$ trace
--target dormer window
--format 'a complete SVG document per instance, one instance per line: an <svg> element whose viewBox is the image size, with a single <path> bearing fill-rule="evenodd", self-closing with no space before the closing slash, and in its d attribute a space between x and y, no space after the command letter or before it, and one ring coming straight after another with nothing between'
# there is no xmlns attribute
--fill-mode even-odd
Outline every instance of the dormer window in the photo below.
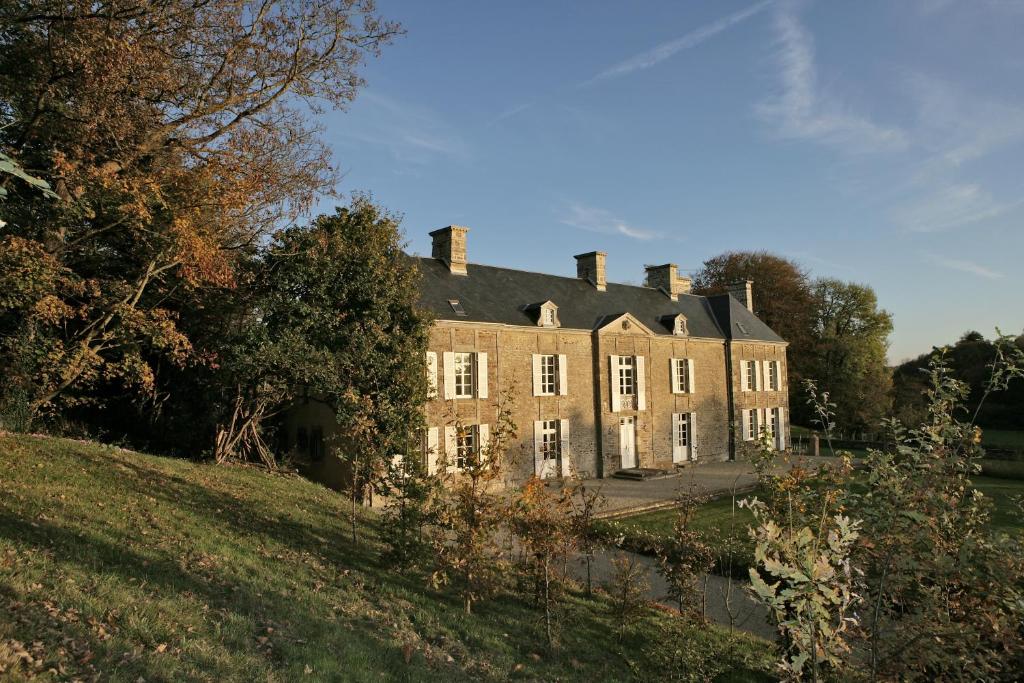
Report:
<svg viewBox="0 0 1024 683"><path fill-rule="evenodd" d="M675 317L673 330L673 334L677 336L687 336L688 334L687 321L685 315L680 314Z"/></svg>
<svg viewBox="0 0 1024 683"><path fill-rule="evenodd" d="M460 317L466 317L467 315L459 300L451 300L447 300L452 309L455 314Z"/></svg>
<svg viewBox="0 0 1024 683"><path fill-rule="evenodd" d="M535 304L525 307L526 311L532 313L538 327L559 327L558 310L558 306L549 300L542 303Z"/></svg>

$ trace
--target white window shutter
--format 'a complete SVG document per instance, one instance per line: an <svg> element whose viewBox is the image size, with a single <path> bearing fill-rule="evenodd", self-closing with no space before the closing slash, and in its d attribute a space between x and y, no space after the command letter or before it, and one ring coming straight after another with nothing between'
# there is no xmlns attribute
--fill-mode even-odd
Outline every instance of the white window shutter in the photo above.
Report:
<svg viewBox="0 0 1024 683"><path fill-rule="evenodd" d="M542 473L542 453L543 443L542 439L543 421L534 421L534 443L535 475L539 477Z"/></svg>
<svg viewBox="0 0 1024 683"><path fill-rule="evenodd" d="M477 431L480 457L482 458L486 456L490 459L490 454L487 452L490 444L490 424L480 424L476 427Z"/></svg>
<svg viewBox="0 0 1024 683"><path fill-rule="evenodd" d="M761 436L762 432L767 431L770 427L769 417L768 413L768 409L763 408L759 410L759 415L758 419L759 429L758 435Z"/></svg>
<svg viewBox="0 0 1024 683"><path fill-rule="evenodd" d="M437 356L436 352L426 351L427 378L427 396L429 400L437 397Z"/></svg>
<svg viewBox="0 0 1024 683"><path fill-rule="evenodd" d="M695 383L694 360L691 358L686 359L687 367L687 389L688 393L693 394L695 393Z"/></svg>
<svg viewBox="0 0 1024 683"><path fill-rule="evenodd" d="M444 387L444 396L445 400L451 400L455 398L455 379L454 356L454 352L443 352L443 359Z"/></svg>
<svg viewBox="0 0 1024 683"><path fill-rule="evenodd" d="M786 432L784 418L785 409L782 407L777 407L777 433L776 437L779 451L782 451L786 449Z"/></svg>
<svg viewBox="0 0 1024 683"><path fill-rule="evenodd" d="M688 436L687 459L693 462L696 458L696 413L691 411L688 415Z"/></svg>
<svg viewBox="0 0 1024 683"><path fill-rule="evenodd" d="M750 361L743 360L745 361L741 361L741 391L745 392L750 391L748 371L748 365Z"/></svg>
<svg viewBox="0 0 1024 683"><path fill-rule="evenodd" d="M611 412L620 412L621 406L619 380L619 356L615 355L609 355L610 382L609 383L610 390Z"/></svg>
<svg viewBox="0 0 1024 683"><path fill-rule="evenodd" d="M761 362L756 360L751 362L755 363L754 364L754 376L755 382L754 391L762 391L762 381Z"/></svg>
<svg viewBox="0 0 1024 683"><path fill-rule="evenodd" d="M444 453L444 460L446 464L446 472L452 472L456 470L456 440L457 428L453 425L445 426Z"/></svg>
<svg viewBox="0 0 1024 683"><path fill-rule="evenodd" d="M488 354L485 352L476 353L477 367L476 379L477 383L477 398L488 398Z"/></svg>
<svg viewBox="0 0 1024 683"><path fill-rule="evenodd" d="M532 361L533 391L533 396L540 396L542 387L541 366L541 360L542 356L539 354L532 354Z"/></svg>
<svg viewBox="0 0 1024 683"><path fill-rule="evenodd" d="M745 409L741 411L742 433L742 440L747 441L751 440L750 436L751 432L751 411Z"/></svg>
<svg viewBox="0 0 1024 683"><path fill-rule="evenodd" d="M568 395L568 377L567 356L564 354L558 354L558 371L559 375L558 384L558 393L561 395Z"/></svg>
<svg viewBox="0 0 1024 683"><path fill-rule="evenodd" d="M646 409L646 395L645 360L643 356L635 356L636 385L636 392L637 410L641 411Z"/></svg>
<svg viewBox="0 0 1024 683"><path fill-rule="evenodd" d="M679 383L678 368L678 359L674 358L670 358L670 377L671 393L676 394L681 393L681 388Z"/></svg>
<svg viewBox="0 0 1024 683"><path fill-rule="evenodd" d="M561 419L559 422L559 432L561 460L561 476L567 478L572 476L571 454L569 432L569 419Z"/></svg>
<svg viewBox="0 0 1024 683"><path fill-rule="evenodd" d="M685 455L682 447L679 443L679 433L680 423L683 418L683 413L672 413L672 460L674 464L685 460Z"/></svg>
<svg viewBox="0 0 1024 683"><path fill-rule="evenodd" d="M439 455L439 431L437 427L431 427L428 429L427 444L427 472L432 475L437 472L437 466Z"/></svg>
<svg viewBox="0 0 1024 683"><path fill-rule="evenodd" d="M770 378L772 361L764 361L762 364L764 377L763 386L765 390L771 390L771 380Z"/></svg>

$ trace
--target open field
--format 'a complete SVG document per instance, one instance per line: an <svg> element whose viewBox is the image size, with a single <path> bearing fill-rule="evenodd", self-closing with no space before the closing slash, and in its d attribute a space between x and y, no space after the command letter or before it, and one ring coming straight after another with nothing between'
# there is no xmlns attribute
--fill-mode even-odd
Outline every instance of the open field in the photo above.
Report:
<svg viewBox="0 0 1024 683"><path fill-rule="evenodd" d="M44 679L274 681L294 680L401 681L503 680L520 677L537 680L658 680L672 673L647 655L654 646L663 650L678 620L662 611L649 610L631 635L618 643L605 598L571 593L559 618L558 647L551 655L543 649L539 614L511 590L466 616L458 599L429 588L423 574L382 566L376 514L359 510L359 545L350 542L345 499L303 479L240 467L223 467L144 455L115 448L69 440L0 434L0 679ZM741 634L733 638L712 625L684 631L687 651L708 653L737 667L728 680L765 680L771 652L767 643Z"/></svg>

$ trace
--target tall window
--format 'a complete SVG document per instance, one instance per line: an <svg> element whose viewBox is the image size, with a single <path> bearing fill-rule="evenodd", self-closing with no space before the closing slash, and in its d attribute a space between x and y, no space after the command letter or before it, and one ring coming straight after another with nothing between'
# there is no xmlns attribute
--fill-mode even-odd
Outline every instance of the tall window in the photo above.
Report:
<svg viewBox="0 0 1024 683"><path fill-rule="evenodd" d="M476 426L467 426L456 431L456 467L463 470L470 463L475 462L477 457L478 439Z"/></svg>
<svg viewBox="0 0 1024 683"><path fill-rule="evenodd" d="M768 361L768 366L769 370L768 377L768 390L773 391L777 391L779 388L779 361Z"/></svg>
<svg viewBox="0 0 1024 683"><path fill-rule="evenodd" d="M688 363L686 358L677 358L673 360L673 370L677 387L679 392L688 393L690 390L690 385L688 373Z"/></svg>
<svg viewBox="0 0 1024 683"><path fill-rule="evenodd" d="M749 359L746 363L746 380L747 388L750 392L756 390L757 384L757 362Z"/></svg>
<svg viewBox="0 0 1024 683"><path fill-rule="evenodd" d="M473 396L474 378L474 353L459 352L454 354L455 398L470 398Z"/></svg>
<svg viewBox="0 0 1024 683"><path fill-rule="evenodd" d="M778 415L776 409L769 409L767 423L765 426L765 430L768 436L773 439L777 433L778 423Z"/></svg>
<svg viewBox="0 0 1024 683"><path fill-rule="evenodd" d="M553 395L557 393L558 368L557 363L558 359L556 355L542 355L540 358L540 393L543 395Z"/></svg>
<svg viewBox="0 0 1024 683"><path fill-rule="evenodd" d="M631 356L622 356L619 360L619 394L622 396L633 396L636 394L635 383L636 378L635 373L635 357Z"/></svg>
<svg viewBox="0 0 1024 683"><path fill-rule="evenodd" d="M555 310L552 308L543 308L542 311L543 321L543 325L546 326L551 327L555 325Z"/></svg>
<svg viewBox="0 0 1024 683"><path fill-rule="evenodd" d="M560 455L559 420L546 420L542 422L541 437L541 455L544 460L557 460Z"/></svg>
<svg viewBox="0 0 1024 683"><path fill-rule="evenodd" d="M690 431L689 418L689 414L681 414L676 423L677 427L674 437L676 446L684 448L688 447L689 443L689 437Z"/></svg>
<svg viewBox="0 0 1024 683"><path fill-rule="evenodd" d="M746 424L747 428L746 440L753 440L758 438L758 411L755 409L746 410L747 416Z"/></svg>

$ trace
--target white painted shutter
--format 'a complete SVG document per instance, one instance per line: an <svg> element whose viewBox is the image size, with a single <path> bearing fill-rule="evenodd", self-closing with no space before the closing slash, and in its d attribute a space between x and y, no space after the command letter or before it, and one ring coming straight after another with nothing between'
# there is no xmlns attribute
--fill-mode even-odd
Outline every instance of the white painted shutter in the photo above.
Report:
<svg viewBox="0 0 1024 683"><path fill-rule="evenodd" d="M676 394L681 393L682 389L679 382L679 378L677 370L679 359L674 358L670 358L670 375L671 393Z"/></svg>
<svg viewBox="0 0 1024 683"><path fill-rule="evenodd" d="M479 448L479 453L481 458L487 457L488 461L490 458L490 453L488 452L490 439L490 424L479 424L477 427L477 432Z"/></svg>
<svg viewBox="0 0 1024 683"><path fill-rule="evenodd" d="M641 411L646 409L646 395L645 360L643 356L636 356L635 360L637 404L637 410Z"/></svg>
<svg viewBox="0 0 1024 683"><path fill-rule="evenodd" d="M437 397L437 356L436 352L426 351L427 378L427 398L432 399Z"/></svg>
<svg viewBox="0 0 1024 683"><path fill-rule="evenodd" d="M570 446L569 431L569 419L560 419L559 424L560 452L561 454L561 476L567 478L572 476L572 470Z"/></svg>
<svg viewBox="0 0 1024 683"><path fill-rule="evenodd" d="M533 354L532 357L533 392L533 396L541 396L541 360L542 356L539 354Z"/></svg>
<svg viewBox="0 0 1024 683"><path fill-rule="evenodd" d="M695 393L695 384L694 359L686 359L687 367L687 387L688 393L693 394Z"/></svg>
<svg viewBox="0 0 1024 683"><path fill-rule="evenodd" d="M427 444L427 468L428 474L435 474L437 471L438 456L439 446L438 442L439 438L439 431L437 427L431 427L428 429Z"/></svg>
<svg viewBox="0 0 1024 683"><path fill-rule="evenodd" d="M751 429L751 411L745 409L741 411L742 435L742 440L747 441L752 440L750 439Z"/></svg>
<svg viewBox="0 0 1024 683"><path fill-rule="evenodd" d="M763 369L764 378L763 383L764 390L771 390L771 383L770 378L772 361L763 361L762 365Z"/></svg>
<svg viewBox="0 0 1024 683"><path fill-rule="evenodd" d="M672 459L674 464L685 460L685 453L683 448L679 443L678 435L679 433L680 422L683 418L683 413L672 413L672 433L671 437L672 449Z"/></svg>
<svg viewBox="0 0 1024 683"><path fill-rule="evenodd" d="M764 408L759 410L759 415L758 419L759 421L759 426L758 435L760 439L763 431L767 431L770 427L769 415L768 414L768 409Z"/></svg>
<svg viewBox="0 0 1024 683"><path fill-rule="evenodd" d="M558 393L561 395L568 395L568 379L567 356L564 354L558 354L558 371L559 375L558 382Z"/></svg>
<svg viewBox="0 0 1024 683"><path fill-rule="evenodd" d="M453 425L449 426L445 426L444 451L444 458L447 473L456 471L456 438L457 428Z"/></svg>
<svg viewBox="0 0 1024 683"><path fill-rule="evenodd" d="M454 356L454 352L443 352L443 359L444 387L444 396L445 400L451 400L455 398L455 379Z"/></svg>
<svg viewBox="0 0 1024 683"><path fill-rule="evenodd" d="M762 379L761 362L756 360L751 362L755 363L754 364L754 376L755 382L754 391L762 391Z"/></svg>
<svg viewBox="0 0 1024 683"><path fill-rule="evenodd" d="M611 412L616 412L620 411L621 407L618 378L619 372L620 357L616 355L609 355L610 380L609 384L610 390Z"/></svg>
<svg viewBox="0 0 1024 683"><path fill-rule="evenodd" d="M784 424L784 415L785 411L783 407L779 407L776 409L777 413L777 435L776 437L779 451L786 449L786 430Z"/></svg>
<svg viewBox="0 0 1024 683"><path fill-rule="evenodd" d="M486 352L481 352L476 354L477 368L477 398L488 398L488 365Z"/></svg>
<svg viewBox="0 0 1024 683"><path fill-rule="evenodd" d="M741 391L745 392L750 391L749 380L747 372L748 366L749 361L744 360L740 362L741 374Z"/></svg>
<svg viewBox="0 0 1024 683"><path fill-rule="evenodd" d="M696 416L695 412L690 412L688 415L688 436L687 459L693 462L696 458Z"/></svg>
<svg viewBox="0 0 1024 683"><path fill-rule="evenodd" d="M542 452L543 444L542 437L543 421L534 421L534 445L535 467L535 475L539 477L542 473L543 460L542 459Z"/></svg>

